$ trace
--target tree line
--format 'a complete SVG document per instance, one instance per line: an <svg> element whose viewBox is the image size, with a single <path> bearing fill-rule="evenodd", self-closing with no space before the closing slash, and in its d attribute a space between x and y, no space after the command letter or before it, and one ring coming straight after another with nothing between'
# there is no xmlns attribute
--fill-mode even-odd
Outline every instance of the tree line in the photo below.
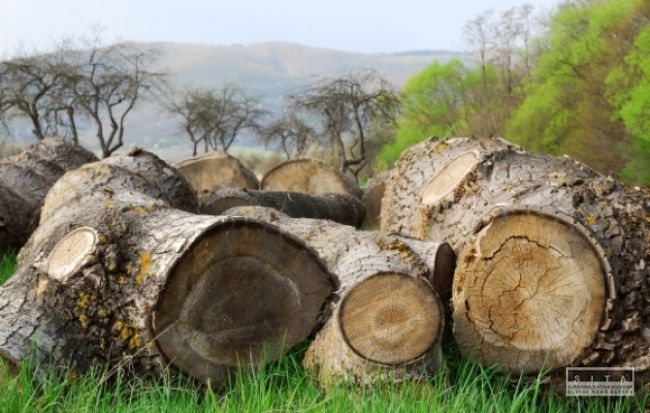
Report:
<svg viewBox="0 0 650 413"><path fill-rule="evenodd" d="M456 59L445 64L434 63L408 81L402 92L403 111L399 119L396 140L385 146L379 157L380 164L389 166L405 148L429 136L467 135L472 136L500 135L535 151L556 154L567 154L588 164L605 173L616 175L631 183L650 184L650 25L650 3L645 0L570 0L562 3L554 14L541 18L534 15L532 6L525 5L500 12L487 10L465 24L464 31L466 40L479 63L472 67Z"/></svg>
<svg viewBox="0 0 650 413"><path fill-rule="evenodd" d="M337 78L321 78L286 98L284 111L280 114L271 114L263 108L259 97L251 95L238 85L226 84L218 88L172 87L166 72L154 69L158 52L130 43L103 44L97 35L75 42L63 41L47 53L29 54L0 62L0 119L6 127L15 119L27 120L37 141L51 135L66 138L79 145L80 123L91 124L103 157L107 157L125 145L125 120L140 101L146 99L156 101L163 110L175 116L195 155L213 150L227 153L244 132L252 133L262 144L280 146L288 159L304 157L311 146L316 145L330 149L340 170L357 178L373 159L379 147L374 143L376 135L383 135L376 125L393 125L399 110L399 92L377 72L370 70L355 70Z"/></svg>

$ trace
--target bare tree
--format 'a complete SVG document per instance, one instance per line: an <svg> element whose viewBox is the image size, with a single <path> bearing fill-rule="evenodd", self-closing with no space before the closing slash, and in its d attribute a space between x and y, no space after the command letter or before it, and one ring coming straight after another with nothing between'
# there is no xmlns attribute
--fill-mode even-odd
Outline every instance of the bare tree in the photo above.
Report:
<svg viewBox="0 0 650 413"><path fill-rule="evenodd" d="M494 49L494 27L493 20L494 10L490 9L483 12L473 19L466 22L463 28L464 37L467 44L479 55L482 74L482 78L483 92L487 95L488 86L487 83L487 66L490 52Z"/></svg>
<svg viewBox="0 0 650 413"><path fill-rule="evenodd" d="M172 91L167 93L167 102L165 106L168 111L181 117L182 126L193 146L193 154L197 155L198 145L203 142L205 153L210 149L223 151L227 153L241 132L247 129L259 131L261 127L259 120L266 112L260 108L258 99L247 95L238 86L227 84L219 89L205 89L187 88L181 93Z"/></svg>
<svg viewBox="0 0 650 413"><path fill-rule="evenodd" d="M163 73L151 71L151 67L156 54L150 50L142 50L131 44L120 43L104 47L96 43L81 53L81 62L68 79L73 90L75 103L94 123L96 136L99 142L103 157L107 157L124 145L125 119L142 97L142 94L157 86L164 76Z"/></svg>
<svg viewBox="0 0 650 413"><path fill-rule="evenodd" d="M309 125L296 113L292 111L275 120L266 126L261 131L261 138L264 143L268 144L278 140L288 160L302 157L306 152L309 142L315 140L316 131Z"/></svg>
<svg viewBox="0 0 650 413"><path fill-rule="evenodd" d="M394 120L399 108L399 96L390 83L374 71L370 70L351 71L348 75L339 78L329 79L322 79L301 93L290 97L293 108L300 110L304 110L321 119L323 132L327 137L329 142L336 150L339 161L339 167L342 172L349 172L357 179L360 172L367 164L367 151L366 145L369 134L370 127L373 121L379 118Z"/></svg>
<svg viewBox="0 0 650 413"><path fill-rule="evenodd" d="M39 141L48 135L69 136L77 145L79 140L78 122L81 117L88 117L94 124L97 137L104 157L109 156L124 144L125 119L146 91L156 86L165 74L150 70L156 55L153 50L140 50L134 44L120 43L104 46L96 36L79 44L63 41L50 52L18 57L0 63L0 115L3 121L15 117L27 118L32 123L34 135Z"/></svg>

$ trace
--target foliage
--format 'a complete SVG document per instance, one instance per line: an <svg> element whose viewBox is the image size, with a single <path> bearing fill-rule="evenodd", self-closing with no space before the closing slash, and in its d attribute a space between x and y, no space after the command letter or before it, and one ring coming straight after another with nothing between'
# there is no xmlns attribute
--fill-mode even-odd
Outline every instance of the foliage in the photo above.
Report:
<svg viewBox="0 0 650 413"><path fill-rule="evenodd" d="M494 11L486 11L465 25L465 36L478 58L479 67L472 69L454 61L444 64L434 63L408 82L402 92L403 110L396 139L385 147L379 156L381 165L386 168L409 146L431 136L466 135L482 136L501 135L532 150L560 155L567 154L590 165L604 173L616 175L631 183L650 184L650 27L650 2L643 0L569 0L564 2L548 22L545 32L536 38L531 38L530 20L531 6L509 9L497 16Z"/></svg>
<svg viewBox="0 0 650 413"><path fill-rule="evenodd" d="M605 173L618 174L632 182L650 182L647 168L644 173L640 167L650 163L647 141L649 134L637 126L650 123L650 113L645 109L644 94L647 98L648 75L643 73L643 60L648 58L647 40L644 44L641 31L647 24L650 16L643 0L611 0L592 2L569 2L554 15L545 38L546 50L540 57L526 87L526 98L516 111L506 130L506 136L534 150L557 154L568 154L593 166Z"/></svg>
<svg viewBox="0 0 650 413"><path fill-rule="evenodd" d="M410 79L404 87L402 93L402 113L398 120L399 126L396 139L391 143L385 146L379 156L379 166L384 169L396 160L404 149L431 136L440 136L464 134L469 132L467 113L474 110L469 102L471 95L479 84L480 80L478 71L468 69L459 60L452 60L444 64L434 62L419 74Z"/></svg>

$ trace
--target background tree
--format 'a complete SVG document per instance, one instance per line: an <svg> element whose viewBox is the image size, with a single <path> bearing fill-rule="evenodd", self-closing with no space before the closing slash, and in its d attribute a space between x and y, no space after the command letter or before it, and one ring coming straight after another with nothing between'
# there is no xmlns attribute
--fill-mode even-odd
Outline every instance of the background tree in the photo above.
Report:
<svg viewBox="0 0 650 413"><path fill-rule="evenodd" d="M227 153L235 141L244 130L261 131L260 120L266 113L261 107L257 98L249 96L238 86L231 84L227 84L219 89L204 89L188 88L182 92L167 92L166 110L181 117L182 127L192 143L194 155L196 155L198 145L203 141L205 153L209 148Z"/></svg>
<svg viewBox="0 0 650 413"><path fill-rule="evenodd" d="M280 146L288 159L297 159L305 156L306 151L310 143L315 141L316 131L295 112L292 111L283 115L279 118L266 125L261 131L261 138L263 143L268 144L274 142L279 142Z"/></svg>
<svg viewBox="0 0 650 413"><path fill-rule="evenodd" d="M392 122L396 118L400 103L399 96L388 81L372 70L352 71L344 77L329 79L322 79L301 93L290 97L294 109L303 110L320 120L320 128L329 145L335 149L339 163L339 169L343 172L350 172L358 181L359 173L368 165L367 142L371 137L370 133L371 125L381 119L386 122Z"/></svg>
<svg viewBox="0 0 650 413"><path fill-rule="evenodd" d="M95 127L95 134L104 157L108 156L124 145L125 120L136 104L147 92L156 87L165 75L151 69L156 57L155 50L144 50L131 43L118 43L106 46L101 43L98 37L93 37L77 44L73 42L62 42L49 52L20 57L0 62L0 115L3 119L26 118L32 123L34 135L38 141L48 135L70 137L74 143L79 144L79 125L81 120L89 119Z"/></svg>

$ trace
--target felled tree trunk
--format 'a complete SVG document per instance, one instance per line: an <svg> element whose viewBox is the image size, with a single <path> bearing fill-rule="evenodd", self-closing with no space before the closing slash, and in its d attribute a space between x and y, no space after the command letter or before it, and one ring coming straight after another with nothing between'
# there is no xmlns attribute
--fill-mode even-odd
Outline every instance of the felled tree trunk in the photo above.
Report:
<svg viewBox="0 0 650 413"><path fill-rule="evenodd" d="M460 252L453 290L455 336L463 353L487 365L497 364L506 372L533 374L544 368L559 369L565 366L635 366L639 379L647 375L650 368L650 340L646 339L650 326L649 294L650 272L646 263L650 260L649 195L647 191L626 188L610 178L601 177L571 159L530 154L500 141L473 142L457 139L438 143L427 143L410 152L411 162L420 166L435 153L448 154L445 162L436 164L436 170L415 194L403 195L419 199L418 208L409 221L404 215L401 227L394 218L388 218L389 228L399 229L423 239L447 239Z"/></svg>
<svg viewBox="0 0 650 413"><path fill-rule="evenodd" d="M322 161L314 159L303 159L301 160L291 160L283 163L277 166L266 173L260 183L260 189L271 191L281 191L300 192L315 195L319 195L330 193L348 194L360 198L362 197L362 191L353 180L334 168Z"/></svg>
<svg viewBox="0 0 650 413"><path fill-rule="evenodd" d="M218 215L230 208L237 206L260 206L273 208L291 217L298 217L322 219L328 219L339 223L358 227L362 224L364 216L364 207L359 199L351 195L331 193L316 196L297 192L288 192L231 189L218 191L204 202L201 209L203 213Z"/></svg>
<svg viewBox="0 0 650 413"><path fill-rule="evenodd" d="M72 362L75 369L82 370L96 362L122 367L135 374L161 374L170 365L196 378L218 384L237 369L237 364L257 364L263 356L273 361L316 329L323 308L332 290L332 280L316 254L295 238L267 224L247 219L196 215L173 207L193 204L180 194L192 194L187 182L171 168L152 154L138 150L128 156L118 157L87 165L65 176L55 184L46 200L41 224L21 253L21 266L0 293L0 354L15 366L25 358L33 339L36 362L42 365L50 360L60 367ZM177 194L163 199L155 196L164 193Z"/></svg>
<svg viewBox="0 0 650 413"><path fill-rule="evenodd" d="M215 152L188 159L177 164L176 167L181 174L185 177L194 189L200 204L211 196L215 191L232 188L239 189L259 189L259 181L253 172L242 164L239 160L227 154Z"/></svg>
<svg viewBox="0 0 650 413"><path fill-rule="evenodd" d="M407 242L396 238L378 243L371 234L359 232L350 227L327 221L306 219L291 219L276 211L257 207L237 207L226 212L230 215L239 215L264 220L297 237L315 250L339 283L338 295L339 299L333 307L332 314L307 351L304 361L305 367L314 373L323 387L342 381L363 384L386 380L393 381L422 378L436 371L440 363L439 343L444 321L442 306L429 281L436 278L449 279L450 261L453 272L454 253L446 244L426 243L428 248L420 251L425 257L417 255ZM441 265L429 267L433 263Z"/></svg>
<svg viewBox="0 0 650 413"><path fill-rule="evenodd" d="M381 205L385 190L387 181L390 175L390 171L384 171L372 177L368 182L363 196L363 200L365 207L365 217L363 225L365 229L375 229L379 227L380 221Z"/></svg>
<svg viewBox="0 0 650 413"><path fill-rule="evenodd" d="M12 156L0 161L0 257L10 250L17 250L24 244L37 224L39 210L49 189L59 177L69 170L75 169L85 163L98 160L93 154L80 147L72 145L62 140L49 138L37 143Z"/></svg>

